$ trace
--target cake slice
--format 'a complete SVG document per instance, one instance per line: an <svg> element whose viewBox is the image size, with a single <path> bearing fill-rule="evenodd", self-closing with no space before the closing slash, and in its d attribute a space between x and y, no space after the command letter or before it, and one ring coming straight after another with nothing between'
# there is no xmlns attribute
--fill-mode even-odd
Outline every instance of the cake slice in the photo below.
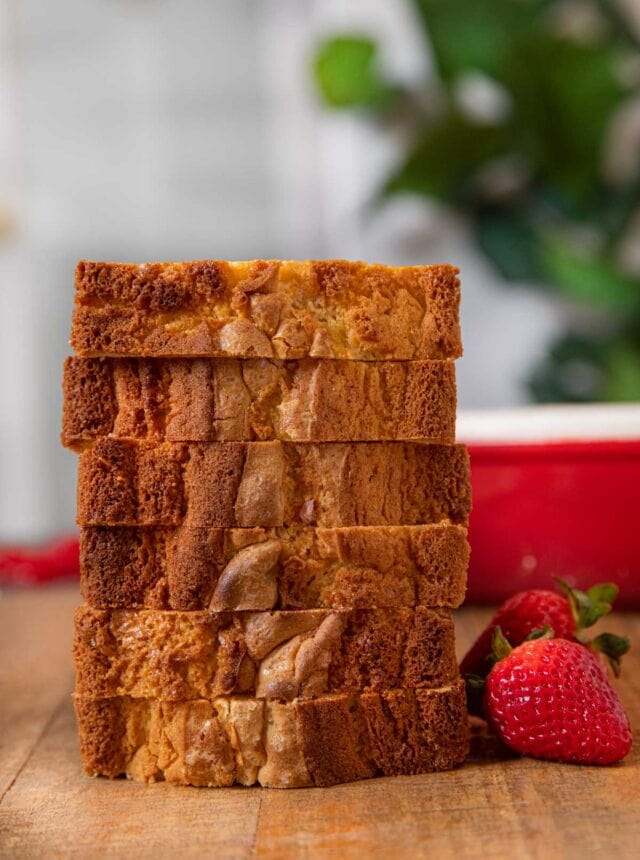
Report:
<svg viewBox="0 0 640 860"><path fill-rule="evenodd" d="M462 762L469 748L464 684L457 680L450 685L435 689L401 690L335 695L286 703L245 698L220 698L175 702L124 697L96 700L74 696L84 768L88 774L113 777L123 774L142 782L160 781L201 786L229 786L235 783L285 788L330 785L381 775L415 774L452 768Z"/></svg>
<svg viewBox="0 0 640 860"><path fill-rule="evenodd" d="M446 361L372 362L310 359L284 362L265 359L109 359L70 357L65 362L62 442L68 447L82 449L100 436L158 441L241 441L277 439L299 441L370 441L396 439L423 440L444 444L454 442L456 398L454 363Z"/></svg>
<svg viewBox="0 0 640 860"><path fill-rule="evenodd" d="M447 265L403 267L398 268L337 260L297 262L266 261L232 262L208 260L195 262L140 264L79 262L76 272L76 294L71 344L78 355L179 356L207 357L224 356L293 359L306 357L373 360L396 359L444 359L460 357L458 269Z"/></svg>
<svg viewBox="0 0 640 860"><path fill-rule="evenodd" d="M283 442L151 443L125 442L102 437L79 457L78 496L78 524L83 525L177 525L184 523L191 527L274 527L293 524L328 526L423 524L444 521L466 525L470 506L469 464L464 446L434 446L405 442L303 444Z"/></svg>
<svg viewBox="0 0 640 860"><path fill-rule="evenodd" d="M290 701L297 697L313 697L331 692L364 691L370 689L433 687L448 683L458 677L451 612L441 609L325 610L258 612L167 612L147 610L98 610L83 605L76 612L74 649L77 694L98 699L126 695L175 701L243 693L255 697Z"/></svg>
<svg viewBox="0 0 640 860"><path fill-rule="evenodd" d="M238 529L210 529L134 527L86 527L81 530L81 586L85 602L97 608L119 608L249 610L336 608L375 608L412 606L457 607L464 598L469 550L464 526L446 525L325 528L302 527Z"/></svg>

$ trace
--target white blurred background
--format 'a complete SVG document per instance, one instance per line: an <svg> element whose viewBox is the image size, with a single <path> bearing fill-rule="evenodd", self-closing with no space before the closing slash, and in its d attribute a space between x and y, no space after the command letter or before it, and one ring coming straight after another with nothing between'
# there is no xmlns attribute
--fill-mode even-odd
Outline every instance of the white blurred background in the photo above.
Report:
<svg viewBox="0 0 640 860"><path fill-rule="evenodd" d="M557 308L547 296L511 287L506 300L497 274L472 248L462 224L416 200L398 200L372 215L365 207L395 154L393 141L375 134L366 120L321 108L309 75L309 55L320 34L356 27L383 38L386 62L397 78L410 82L424 74L422 38L405 2L391 0L0 0L0 541L39 539L74 527L75 456L59 447L61 369L68 347L74 264L80 258L126 260L346 257L392 263L452 261L462 267L465 358L459 365L460 403L465 407L514 404L524 400L523 375L557 330Z"/></svg>

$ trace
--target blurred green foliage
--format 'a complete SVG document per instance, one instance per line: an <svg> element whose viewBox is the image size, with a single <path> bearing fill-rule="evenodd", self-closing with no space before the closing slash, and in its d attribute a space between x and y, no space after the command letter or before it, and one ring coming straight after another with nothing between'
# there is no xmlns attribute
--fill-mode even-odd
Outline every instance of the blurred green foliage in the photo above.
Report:
<svg viewBox="0 0 640 860"><path fill-rule="evenodd" d="M634 96L640 96L640 42L613 0L409 0L431 47L437 82L425 81L423 88L412 93L387 77L376 41L358 34L340 34L319 44L314 60L315 81L328 107L362 110L386 124L399 124L410 129L407 150L380 190L380 200L403 193L426 196L458 209L468 218L478 246L507 281L555 291L570 307L588 310L567 315L575 320L529 379L530 392L539 401L640 400L640 272L625 264L623 249L628 246L635 216L640 212L640 153L636 152L629 176L606 169L613 121ZM478 83L489 96L490 112L474 110Z"/></svg>

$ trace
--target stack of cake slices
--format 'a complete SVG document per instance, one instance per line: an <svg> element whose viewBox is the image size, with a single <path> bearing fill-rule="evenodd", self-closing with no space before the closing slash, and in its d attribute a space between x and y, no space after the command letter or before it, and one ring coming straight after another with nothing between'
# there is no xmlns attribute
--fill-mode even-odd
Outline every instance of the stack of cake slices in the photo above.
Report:
<svg viewBox="0 0 640 860"><path fill-rule="evenodd" d="M465 698L456 663L451 612L464 598L468 553L466 526L471 503L467 451L454 443L456 394L453 359L460 355L458 270L448 266L389 267L345 262L205 261L139 265L81 262L77 268L71 356L65 364L63 443L79 453L78 505L84 604L75 617L76 709L83 758L87 773L199 785L259 784L280 787L326 785L380 775L409 774L445 769L460 763L468 749Z"/></svg>

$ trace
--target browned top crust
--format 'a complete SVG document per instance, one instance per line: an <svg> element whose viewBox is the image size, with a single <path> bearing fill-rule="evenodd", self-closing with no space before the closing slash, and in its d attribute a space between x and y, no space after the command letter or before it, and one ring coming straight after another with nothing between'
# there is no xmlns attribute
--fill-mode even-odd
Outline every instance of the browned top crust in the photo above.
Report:
<svg viewBox="0 0 640 860"><path fill-rule="evenodd" d="M211 261L130 264L81 261L76 268L76 295L71 344L78 355L181 356L220 356L280 358L316 357L371 360L394 359L447 359L461 356L458 270L450 265L393 267L340 260L294 262L270 260L239 262Z"/></svg>
<svg viewBox="0 0 640 860"><path fill-rule="evenodd" d="M329 692L363 691L369 689L436 687L458 677L451 613L443 609L313 610L285 612L163 612L148 610L97 610L83 605L77 610L74 649L77 694L97 698L125 695L176 701L240 693L261 698L291 701L298 697L313 697Z"/></svg>
<svg viewBox="0 0 640 860"><path fill-rule="evenodd" d="M102 437L79 457L78 496L78 524L83 525L184 525L191 527L276 527L293 524L325 526L412 525L445 521L466 525L470 506L469 458L464 446L442 446L405 442L313 443L270 442L150 443L123 442Z"/></svg>
<svg viewBox="0 0 640 860"><path fill-rule="evenodd" d="M443 444L454 442L456 398L454 362L447 361L372 362L308 359L286 362L267 359L157 359L69 357L65 363L62 443L79 451L99 436L156 441L242 441L279 439L297 441L370 441L400 439L417 439Z"/></svg>

